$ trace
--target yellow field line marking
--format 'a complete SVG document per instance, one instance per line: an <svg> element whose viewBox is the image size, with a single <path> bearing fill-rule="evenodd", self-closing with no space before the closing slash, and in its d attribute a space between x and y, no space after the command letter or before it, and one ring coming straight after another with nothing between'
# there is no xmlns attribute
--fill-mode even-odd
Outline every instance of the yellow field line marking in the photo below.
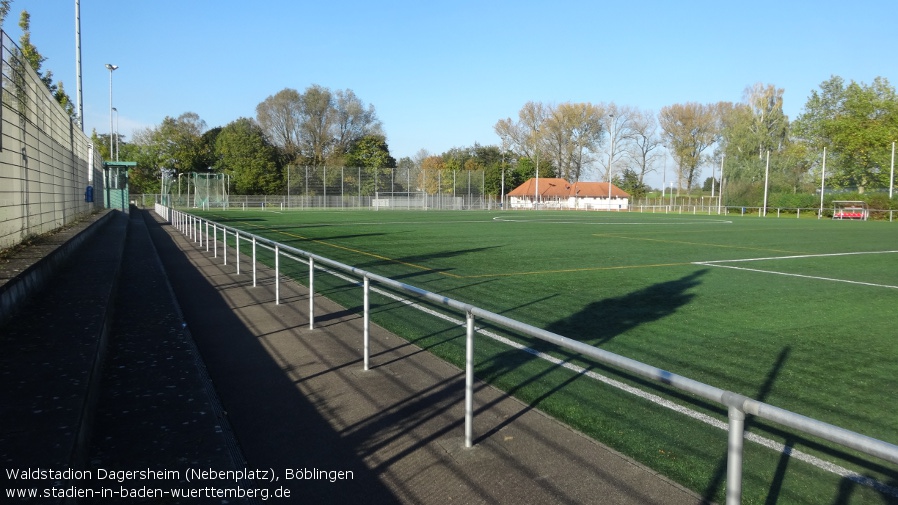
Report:
<svg viewBox="0 0 898 505"><path fill-rule="evenodd" d="M370 257L449 277L459 279L471 279L495 277L506 277L566 273L643 268L651 268L692 265L695 263L689 262L656 264L611 266L547 270L521 272L497 273L470 275L461 275L438 271L432 268L408 262L397 260L389 257L320 240L314 239L304 236L275 229L248 222L239 222L247 226L312 242L361 255ZM594 234L594 236L605 236L623 238L632 238L630 237L621 237L611 234ZM655 239L636 239L640 240L657 240Z"/></svg>
<svg viewBox="0 0 898 505"><path fill-rule="evenodd" d="M328 242L300 235L274 229L246 222L241 222L245 225L275 233L305 240L330 247L377 259L402 265L424 271L428 271L449 277L456 278L462 278L462 276L455 274L435 270L432 268L408 262L405 262L381 255Z"/></svg>

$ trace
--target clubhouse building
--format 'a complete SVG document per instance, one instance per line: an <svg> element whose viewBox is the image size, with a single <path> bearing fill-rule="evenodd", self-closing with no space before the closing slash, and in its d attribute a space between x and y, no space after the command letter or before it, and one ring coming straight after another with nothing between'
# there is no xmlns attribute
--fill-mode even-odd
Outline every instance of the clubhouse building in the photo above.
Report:
<svg viewBox="0 0 898 505"><path fill-rule="evenodd" d="M628 210L629 200L630 195L616 186L606 182L578 182L572 183L560 178L532 178L507 193L509 209L531 209L535 208L552 209L590 210L606 210L619 211Z"/></svg>

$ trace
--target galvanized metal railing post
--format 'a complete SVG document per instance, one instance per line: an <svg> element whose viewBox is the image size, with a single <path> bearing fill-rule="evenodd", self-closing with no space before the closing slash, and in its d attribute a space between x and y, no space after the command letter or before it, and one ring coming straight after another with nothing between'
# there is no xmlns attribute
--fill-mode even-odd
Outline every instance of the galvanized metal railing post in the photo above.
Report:
<svg viewBox="0 0 898 505"><path fill-rule="evenodd" d="M213 224L213 257L217 259L217 224Z"/></svg>
<svg viewBox="0 0 898 505"><path fill-rule="evenodd" d="M314 310L314 260L310 255L309 260L309 329L314 329L314 319L315 317Z"/></svg>
<svg viewBox="0 0 898 505"><path fill-rule="evenodd" d="M236 252L235 254L236 258L235 260L236 264L236 274L239 275L240 273L240 238L239 231L235 230Z"/></svg>
<svg viewBox="0 0 898 505"><path fill-rule="evenodd" d="M363 337L364 359L364 369L365 371L369 370L369 345L370 335L369 324L370 318L369 310L370 306L369 295L370 281L367 275L363 275Z"/></svg>
<svg viewBox="0 0 898 505"><path fill-rule="evenodd" d="M729 422L728 439L727 468L726 505L738 505L741 503L742 491L742 477L744 433L745 413L737 407L729 406L728 413Z"/></svg>
<svg viewBox="0 0 898 505"><path fill-rule="evenodd" d="M205 225L205 230L206 244L205 242L206 252L210 251L209 250L209 222L210 221L206 220Z"/></svg>
<svg viewBox="0 0 898 505"><path fill-rule="evenodd" d="M223 225L223 264L227 266L227 229Z"/></svg>
<svg viewBox="0 0 898 505"><path fill-rule="evenodd" d="M274 248L275 264L275 301L276 305L279 305L279 247L276 243Z"/></svg>
<svg viewBox="0 0 898 505"><path fill-rule="evenodd" d="M465 385L465 447L468 448L472 447L473 433L473 393L474 371L474 318L473 313L469 310L466 314L466 351L465 366L466 370Z"/></svg>
<svg viewBox="0 0 898 505"><path fill-rule="evenodd" d="M257 278L256 273L256 238L257 237L253 236L252 241L252 265L253 287L256 287L256 282Z"/></svg>

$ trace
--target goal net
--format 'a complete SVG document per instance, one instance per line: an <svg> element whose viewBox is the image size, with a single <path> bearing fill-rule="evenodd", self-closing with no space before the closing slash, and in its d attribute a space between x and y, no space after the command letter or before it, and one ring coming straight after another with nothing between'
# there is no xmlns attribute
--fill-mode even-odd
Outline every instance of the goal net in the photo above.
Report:
<svg viewBox="0 0 898 505"><path fill-rule="evenodd" d="M372 207L376 209L421 209L425 208L426 202L426 194L423 192L377 192L372 200Z"/></svg>
<svg viewBox="0 0 898 505"><path fill-rule="evenodd" d="M848 219L867 220L869 215L869 211L866 203L862 201L833 201L833 219Z"/></svg>
<svg viewBox="0 0 898 505"><path fill-rule="evenodd" d="M216 173L205 174L197 173L191 173L191 182L188 193L193 192L193 207L202 209L217 208L224 208L228 206L228 177L226 174Z"/></svg>

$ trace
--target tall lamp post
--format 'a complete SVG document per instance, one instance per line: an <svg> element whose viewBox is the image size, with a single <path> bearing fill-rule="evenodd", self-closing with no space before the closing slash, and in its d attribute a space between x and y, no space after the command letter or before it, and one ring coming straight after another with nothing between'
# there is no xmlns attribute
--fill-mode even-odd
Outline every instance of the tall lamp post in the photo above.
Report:
<svg viewBox="0 0 898 505"><path fill-rule="evenodd" d="M539 129L538 126L535 130L536 137L535 138L535 155L536 159L535 176L535 187L534 206L534 210L538 210L539 192Z"/></svg>
<svg viewBox="0 0 898 505"><path fill-rule="evenodd" d="M105 66L109 71L109 95L110 117L110 136L109 140L110 144L110 158L112 157L113 151L113 114L112 75L113 71L120 67L116 65L106 63Z"/></svg>
<svg viewBox="0 0 898 505"><path fill-rule="evenodd" d="M118 138L119 124L119 116L117 108L113 106L112 110L114 113L115 119L114 136L115 140L114 145L115 149L114 152L115 160L119 162L119 143Z"/></svg>
<svg viewBox="0 0 898 505"><path fill-rule="evenodd" d="M612 166L613 158L615 125L614 120L614 113L609 114L611 121L611 128L610 132L611 134L610 138L611 142L609 154L608 178L608 210L611 211L611 203L612 193L611 186Z"/></svg>

